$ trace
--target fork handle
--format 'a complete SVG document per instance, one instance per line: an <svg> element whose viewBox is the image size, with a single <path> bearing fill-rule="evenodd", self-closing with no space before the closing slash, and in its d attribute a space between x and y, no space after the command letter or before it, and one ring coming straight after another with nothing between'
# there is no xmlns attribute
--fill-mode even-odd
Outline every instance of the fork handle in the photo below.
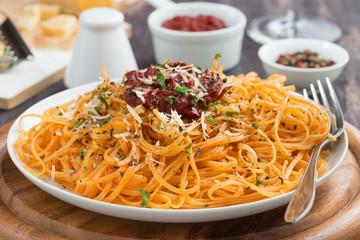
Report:
<svg viewBox="0 0 360 240"><path fill-rule="evenodd" d="M291 223L295 223L302 219L311 209L315 198L315 194L316 182L315 182L317 170L316 171L318 161L322 147L329 141L326 140L319 144L315 145L312 151L310 159L306 169L302 178L291 201L288 206L285 213L284 218L285 221Z"/></svg>

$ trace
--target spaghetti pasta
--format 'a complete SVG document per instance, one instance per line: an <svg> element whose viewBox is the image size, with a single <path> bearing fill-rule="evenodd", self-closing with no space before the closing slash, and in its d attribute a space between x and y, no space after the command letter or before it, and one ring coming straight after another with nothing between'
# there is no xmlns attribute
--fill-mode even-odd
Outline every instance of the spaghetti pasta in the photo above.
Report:
<svg viewBox="0 0 360 240"><path fill-rule="evenodd" d="M247 203L277 196L292 190L298 185L309 159L309 154L314 145L321 142L328 136L330 128L329 116L322 108L291 93L294 87L284 85L286 78L282 75L273 75L265 80L260 79L255 72L237 76L227 76L214 69L210 73L215 73L227 79L224 89L216 104L205 103L199 118L193 119L183 118L175 111L164 113L155 108L149 109L142 104L132 107L124 99L126 89L123 82L113 82L105 75L104 81L94 90L81 95L77 99L59 106L50 108L41 115L35 114L24 116L21 120L30 116L39 118L40 122L27 131L21 129L20 136L15 145L19 157L26 165L26 169L39 178L46 174L63 186L76 194L101 201L131 206L165 209L191 209L209 207L219 207ZM325 159L321 158L318 164L318 174L324 173L327 167Z"/></svg>

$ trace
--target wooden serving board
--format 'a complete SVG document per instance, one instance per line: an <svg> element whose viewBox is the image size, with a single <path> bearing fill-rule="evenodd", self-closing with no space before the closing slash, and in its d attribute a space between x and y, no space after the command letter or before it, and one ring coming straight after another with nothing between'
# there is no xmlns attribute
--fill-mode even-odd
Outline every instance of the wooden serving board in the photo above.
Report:
<svg viewBox="0 0 360 240"><path fill-rule="evenodd" d="M344 162L326 182L318 188L314 206L310 213L302 220L294 225L285 223L283 217L286 206L262 213L236 219L206 223L172 224L143 222L110 217L78 208L55 198L41 190L25 178L15 166L10 159L6 149L6 138L11 122L0 129L0 200L0 239L122 239L199 239L203 238L244 239L359 239L360 229L360 196L359 189L360 131L353 126L347 123L346 128L348 134L350 146Z"/></svg>

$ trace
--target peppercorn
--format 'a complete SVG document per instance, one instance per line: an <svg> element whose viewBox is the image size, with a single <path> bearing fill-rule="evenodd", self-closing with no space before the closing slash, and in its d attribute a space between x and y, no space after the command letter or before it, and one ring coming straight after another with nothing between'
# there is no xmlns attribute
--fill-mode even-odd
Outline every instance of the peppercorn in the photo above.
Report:
<svg viewBox="0 0 360 240"><path fill-rule="evenodd" d="M311 52L311 51L307 49L302 52L297 52L293 54L288 53L282 54L280 54L276 62L277 63L286 66L296 67L303 68L315 68L326 67L334 65L335 63L334 61L330 59L326 60L316 52Z"/></svg>

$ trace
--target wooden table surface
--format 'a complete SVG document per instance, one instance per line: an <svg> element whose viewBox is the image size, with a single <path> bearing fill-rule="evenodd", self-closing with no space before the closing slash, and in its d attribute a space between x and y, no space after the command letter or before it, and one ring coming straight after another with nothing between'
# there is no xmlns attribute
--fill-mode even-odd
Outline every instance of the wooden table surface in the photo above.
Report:
<svg viewBox="0 0 360 240"><path fill-rule="evenodd" d="M338 43L344 47L350 54L351 58L342 75L333 83L340 100L346 120L358 128L360 128L360 57L360 0L354 0L341 1L335 0L304 0L305 10L305 15L311 17L318 17L331 20L339 25L343 31L343 35ZM147 26L146 20L148 15L154 9L142 0L132 6L127 10L125 18L133 27L133 35L131 39L131 44L137 60L139 68L145 68L155 62L150 33ZM217 0L212 2L219 2L237 7L243 11L247 17L248 23L255 18L265 15L283 13L288 6L289 0ZM250 71L257 71L261 77L266 77L265 73L257 56L259 46L245 35L243 43L243 48L241 60L239 65L227 73L233 74L246 73ZM20 115L25 110L32 105L46 97L60 91L66 89L62 81L53 85L12 110L0 110L0 126L1 126ZM184 0L174 0L181 3Z"/></svg>

